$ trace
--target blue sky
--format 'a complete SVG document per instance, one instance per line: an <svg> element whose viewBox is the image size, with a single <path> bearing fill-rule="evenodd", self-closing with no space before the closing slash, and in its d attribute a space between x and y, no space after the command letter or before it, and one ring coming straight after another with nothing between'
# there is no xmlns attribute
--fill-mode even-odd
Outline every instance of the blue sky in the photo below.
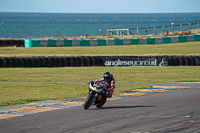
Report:
<svg viewBox="0 0 200 133"><path fill-rule="evenodd" d="M0 0L0 12L39 12L72 13L168 13L179 12L177 13L186 12L200 12L200 0Z"/></svg>

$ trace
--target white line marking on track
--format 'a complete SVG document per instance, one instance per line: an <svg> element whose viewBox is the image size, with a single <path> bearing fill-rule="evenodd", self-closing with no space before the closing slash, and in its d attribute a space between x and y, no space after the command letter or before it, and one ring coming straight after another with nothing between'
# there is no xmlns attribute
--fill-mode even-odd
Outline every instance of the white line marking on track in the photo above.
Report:
<svg viewBox="0 0 200 133"><path fill-rule="evenodd" d="M121 115L119 116L114 116L117 117L125 117L127 118L130 117L128 118L132 117L145 118L191 118L191 116L137 116L125 115Z"/></svg>

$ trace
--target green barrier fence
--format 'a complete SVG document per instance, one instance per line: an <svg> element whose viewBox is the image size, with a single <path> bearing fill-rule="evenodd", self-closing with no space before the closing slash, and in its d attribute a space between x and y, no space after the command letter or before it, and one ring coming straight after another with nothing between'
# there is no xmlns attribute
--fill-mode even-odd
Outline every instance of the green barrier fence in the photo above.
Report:
<svg viewBox="0 0 200 133"><path fill-rule="evenodd" d="M171 37L163 37L163 43L171 43Z"/></svg>
<svg viewBox="0 0 200 133"><path fill-rule="evenodd" d="M57 46L56 45L56 40L50 40L49 38L48 42L48 46L51 47Z"/></svg>
<svg viewBox="0 0 200 133"><path fill-rule="evenodd" d="M179 42L187 42L187 36L179 36Z"/></svg>
<svg viewBox="0 0 200 133"><path fill-rule="evenodd" d="M24 41L25 43L25 47L40 47L40 40L26 40Z"/></svg>
<svg viewBox="0 0 200 133"><path fill-rule="evenodd" d="M131 44L135 45L133 44L139 44L139 38L132 38L131 40Z"/></svg>
<svg viewBox="0 0 200 133"><path fill-rule="evenodd" d="M106 46L106 40L104 39L97 39L97 42L98 46Z"/></svg>
<svg viewBox="0 0 200 133"><path fill-rule="evenodd" d="M85 40L81 39L80 42L80 46L90 46L89 40Z"/></svg>
<svg viewBox="0 0 200 133"><path fill-rule="evenodd" d="M147 44L155 44L155 38L147 38Z"/></svg>
<svg viewBox="0 0 200 133"><path fill-rule="evenodd" d="M200 34L196 35L194 35L195 42L196 41L200 41Z"/></svg>
<svg viewBox="0 0 200 133"><path fill-rule="evenodd" d="M123 45L123 39L115 39L115 45Z"/></svg>
<svg viewBox="0 0 200 133"><path fill-rule="evenodd" d="M72 40L64 40L64 46L72 46Z"/></svg>
<svg viewBox="0 0 200 133"><path fill-rule="evenodd" d="M27 40L29 39L24 40L24 44L26 48L31 47L43 47L66 46L97 46L116 45L128 45L129 43L133 45L138 44L162 44L183 42L196 41L200 41L200 34L194 34L196 35L180 36L163 37L159 37L155 38L154 37L150 38L139 38L121 39L117 39L113 38L109 39L90 39L92 40L83 39L77 40L79 39L71 40L57 40L53 39L43 40Z"/></svg>

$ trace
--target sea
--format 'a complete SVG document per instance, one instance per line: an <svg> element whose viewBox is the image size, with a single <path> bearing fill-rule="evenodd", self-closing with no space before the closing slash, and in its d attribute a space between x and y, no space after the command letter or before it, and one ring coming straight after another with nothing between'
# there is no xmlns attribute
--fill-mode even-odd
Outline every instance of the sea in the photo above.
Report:
<svg viewBox="0 0 200 133"><path fill-rule="evenodd" d="M174 26L173 30L180 30L180 26L175 26L178 25L183 24L182 30L188 30L189 26L185 24L192 23L190 29L196 29L198 24L194 24L200 22L200 13L34 13L12 12L0 12L0 38L31 38L54 37L69 37L92 36L99 36L107 34L107 29L121 29L132 28L131 33L134 35L138 34L135 28L144 28L138 31L140 35L145 34L146 27L162 26L166 26L165 31L171 31L171 25L175 25ZM148 28L148 34L154 34L153 28ZM156 28L156 33L162 33L162 27L160 28Z"/></svg>

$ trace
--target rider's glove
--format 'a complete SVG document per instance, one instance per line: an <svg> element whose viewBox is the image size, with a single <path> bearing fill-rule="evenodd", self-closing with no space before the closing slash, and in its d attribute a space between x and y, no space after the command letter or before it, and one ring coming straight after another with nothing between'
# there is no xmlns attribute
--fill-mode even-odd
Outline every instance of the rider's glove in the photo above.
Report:
<svg viewBox="0 0 200 133"><path fill-rule="evenodd" d="M111 92L110 94L109 92L107 95L108 98L111 98L112 96Z"/></svg>

